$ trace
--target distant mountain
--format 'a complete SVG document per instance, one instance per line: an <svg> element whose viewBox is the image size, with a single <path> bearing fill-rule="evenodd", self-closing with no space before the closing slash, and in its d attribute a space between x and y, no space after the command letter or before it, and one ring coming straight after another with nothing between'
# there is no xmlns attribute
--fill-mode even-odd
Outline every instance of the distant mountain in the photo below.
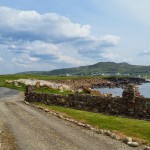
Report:
<svg viewBox="0 0 150 150"><path fill-rule="evenodd" d="M105 62L100 62L93 65L83 66L74 68L70 68L60 69L49 71L34 71L19 73L22 74L33 74L50 75L84 75L118 75L150 75L150 66L149 66L131 65L127 63L122 62L124 63Z"/></svg>

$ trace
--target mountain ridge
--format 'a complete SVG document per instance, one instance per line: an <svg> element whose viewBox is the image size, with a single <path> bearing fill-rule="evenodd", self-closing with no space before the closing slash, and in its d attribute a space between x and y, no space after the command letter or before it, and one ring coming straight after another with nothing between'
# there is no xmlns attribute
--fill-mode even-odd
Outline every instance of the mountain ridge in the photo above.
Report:
<svg viewBox="0 0 150 150"><path fill-rule="evenodd" d="M128 64L130 63L123 62L119 63L111 62L98 62L98 63L91 65L77 67L71 68L67 68L59 69L48 71L33 71L18 73L21 74L33 74L50 75L103 75L107 74L114 75L145 75L150 74L150 66L134 65Z"/></svg>

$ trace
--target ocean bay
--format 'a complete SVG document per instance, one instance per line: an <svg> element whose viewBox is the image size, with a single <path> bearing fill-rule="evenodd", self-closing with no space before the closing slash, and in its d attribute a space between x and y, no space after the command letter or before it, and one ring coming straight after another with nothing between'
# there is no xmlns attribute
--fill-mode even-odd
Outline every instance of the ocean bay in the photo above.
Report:
<svg viewBox="0 0 150 150"><path fill-rule="evenodd" d="M101 92L101 93L105 93L115 95L113 96L118 96L122 97L122 95L123 89L121 88L97 88L99 89L95 89L97 90ZM146 98L150 98L150 82L146 83L142 83L141 85L137 85L138 88L141 95L142 95Z"/></svg>

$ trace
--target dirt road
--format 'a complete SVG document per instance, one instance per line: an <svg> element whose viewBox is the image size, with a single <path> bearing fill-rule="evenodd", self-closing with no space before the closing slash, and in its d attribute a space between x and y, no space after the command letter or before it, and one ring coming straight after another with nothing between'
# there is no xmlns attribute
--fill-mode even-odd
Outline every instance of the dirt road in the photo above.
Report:
<svg viewBox="0 0 150 150"><path fill-rule="evenodd" d="M108 137L101 135L95 133L86 129L84 129L73 124L65 121L54 116L46 113L47 112L40 111L35 108L28 106L24 104L21 98L16 91L0 88L0 122L4 125L2 129L0 125L0 130L4 130L5 134L6 134L5 138L10 140L4 140L1 133L1 149L12 150L18 149L23 150L131 150L135 149L128 146L118 141L113 140ZM5 98L5 93L7 93L7 98ZM138 150L141 148L136 148ZM9 97L8 95L9 92Z"/></svg>

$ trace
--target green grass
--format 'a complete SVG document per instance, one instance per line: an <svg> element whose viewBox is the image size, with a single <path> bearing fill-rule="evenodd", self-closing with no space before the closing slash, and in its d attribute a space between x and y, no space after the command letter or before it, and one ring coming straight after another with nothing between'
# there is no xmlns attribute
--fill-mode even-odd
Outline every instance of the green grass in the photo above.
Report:
<svg viewBox="0 0 150 150"><path fill-rule="evenodd" d="M62 80L75 79L79 79L77 80L84 79L99 78L103 78L99 76L93 76L95 77L89 76L56 76L42 75L26 74L13 74L11 75L0 75L0 81L5 80L10 80L25 79L30 79L28 78L32 79L47 80Z"/></svg>
<svg viewBox="0 0 150 150"><path fill-rule="evenodd" d="M6 85L5 80L15 80L21 78L21 76L13 75L0 75L0 87L7 87L12 89L16 89L22 91L24 91L25 87L18 87L11 84L7 84Z"/></svg>
<svg viewBox="0 0 150 150"><path fill-rule="evenodd" d="M56 106L51 106L40 103L35 103L33 104L39 105L45 108L61 113L64 115L85 123L87 123L93 126L98 128L111 130L119 133L123 133L125 135L129 136L143 140L148 143L150 143L150 121L139 120L135 119L131 119L119 117L113 116L109 116L102 114L95 113L78 110L72 109Z"/></svg>

